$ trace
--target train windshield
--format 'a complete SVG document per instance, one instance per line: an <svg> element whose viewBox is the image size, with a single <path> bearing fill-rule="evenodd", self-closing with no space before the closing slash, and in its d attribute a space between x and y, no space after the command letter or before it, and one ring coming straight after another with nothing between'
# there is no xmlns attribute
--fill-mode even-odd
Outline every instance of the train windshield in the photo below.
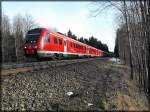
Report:
<svg viewBox="0 0 150 112"><path fill-rule="evenodd" d="M26 39L26 43L37 43L38 38L40 37L41 31L44 29L42 28L35 28L37 29L33 29L27 32Z"/></svg>
<svg viewBox="0 0 150 112"><path fill-rule="evenodd" d="M38 38L40 37L40 33L37 33L33 34L27 34L26 37L26 43L37 43Z"/></svg>

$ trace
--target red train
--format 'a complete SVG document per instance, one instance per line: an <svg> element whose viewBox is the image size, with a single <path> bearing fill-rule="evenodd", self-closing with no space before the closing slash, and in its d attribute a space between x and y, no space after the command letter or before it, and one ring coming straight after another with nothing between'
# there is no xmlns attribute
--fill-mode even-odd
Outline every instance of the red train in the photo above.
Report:
<svg viewBox="0 0 150 112"><path fill-rule="evenodd" d="M25 55L27 56L31 56L35 55L39 58L54 58L61 59L62 57L79 56L84 56L95 57L104 56L105 54L105 52L101 50L95 48L85 44L73 39L66 36L60 33L56 32L51 32L45 28L35 28L37 29L33 29L27 32L26 36L26 40L24 48Z"/></svg>

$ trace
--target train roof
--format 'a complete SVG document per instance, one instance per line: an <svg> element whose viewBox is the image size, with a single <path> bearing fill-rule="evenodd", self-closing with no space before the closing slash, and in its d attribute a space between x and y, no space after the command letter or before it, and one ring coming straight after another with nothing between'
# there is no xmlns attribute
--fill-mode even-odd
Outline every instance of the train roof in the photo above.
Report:
<svg viewBox="0 0 150 112"><path fill-rule="evenodd" d="M56 32L62 35L66 36L66 35L60 32Z"/></svg>
<svg viewBox="0 0 150 112"><path fill-rule="evenodd" d="M32 29L27 32L28 34L33 33L39 33L44 29L46 28L35 28L33 29Z"/></svg>

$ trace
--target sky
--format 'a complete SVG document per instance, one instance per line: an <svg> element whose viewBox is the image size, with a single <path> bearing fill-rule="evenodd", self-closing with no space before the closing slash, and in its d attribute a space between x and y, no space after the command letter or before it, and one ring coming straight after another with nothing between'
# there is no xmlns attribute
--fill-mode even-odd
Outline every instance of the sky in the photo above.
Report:
<svg viewBox="0 0 150 112"><path fill-rule="evenodd" d="M92 6L93 2L87 2L89 1L83 2L75 2L69 1L71 2L66 1L60 2L51 2L25 2L21 1L19 2L15 1L11 2L12 1L5 2L3 0L2 5L2 13L5 13L10 19L12 22L13 17L18 14L24 15L27 13L31 15L34 19L36 23L37 23L42 27L48 28L49 27L56 28L59 32L66 33L67 33L69 29L71 30L73 34L80 38L81 37L88 38L92 36L96 37L99 40L103 43L107 44L110 52L114 50L115 43L116 33L117 26L116 28L115 18L116 12L115 10L110 8L106 11L104 11L97 16L95 17L92 16L93 13L90 11L97 8L97 5L93 5Z"/></svg>

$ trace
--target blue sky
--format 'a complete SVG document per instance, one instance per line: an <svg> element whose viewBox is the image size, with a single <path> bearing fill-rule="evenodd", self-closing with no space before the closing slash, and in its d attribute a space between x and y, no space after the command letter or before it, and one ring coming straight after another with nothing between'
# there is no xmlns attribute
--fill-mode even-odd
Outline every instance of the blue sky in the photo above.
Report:
<svg viewBox="0 0 150 112"><path fill-rule="evenodd" d="M106 43L108 46L110 51L113 51L114 49L116 33L116 27L114 19L115 19L116 11L112 9L110 9L100 14L99 16L95 17L91 17L91 10L95 8L97 8L90 2L69 2L65 1L61 2L54 2L50 1L52 2L2 2L2 12L3 12L10 17L11 21L15 15L19 14L24 15L28 12L40 26L45 27L52 27L58 29L58 31L63 33L67 33L69 29L75 34L79 37L83 36L84 38L88 38L93 35L95 37L103 43Z"/></svg>

